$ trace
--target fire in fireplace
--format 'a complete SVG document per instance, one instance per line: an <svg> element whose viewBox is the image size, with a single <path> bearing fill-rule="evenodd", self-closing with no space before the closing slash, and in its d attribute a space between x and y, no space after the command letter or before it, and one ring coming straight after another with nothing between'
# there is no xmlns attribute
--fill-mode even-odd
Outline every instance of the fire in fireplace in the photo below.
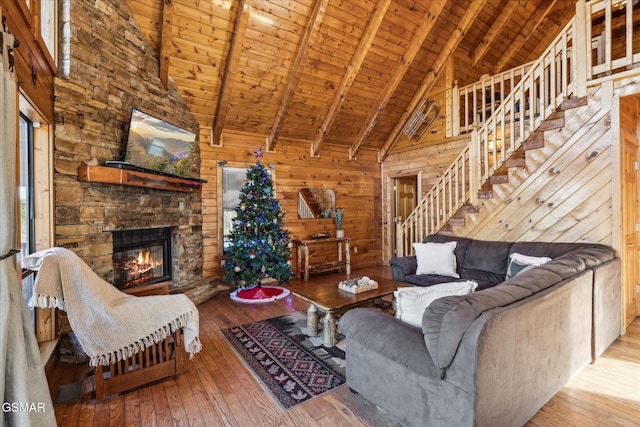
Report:
<svg viewBox="0 0 640 427"><path fill-rule="evenodd" d="M144 284L150 284L168 280L171 280L171 228L165 228L113 231L113 249L114 285L120 289L124 289Z"/></svg>

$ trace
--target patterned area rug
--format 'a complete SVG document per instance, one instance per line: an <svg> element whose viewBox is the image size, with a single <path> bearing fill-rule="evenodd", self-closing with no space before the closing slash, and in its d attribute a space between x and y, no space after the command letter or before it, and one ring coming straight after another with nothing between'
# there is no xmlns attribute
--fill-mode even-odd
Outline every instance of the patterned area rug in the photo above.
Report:
<svg viewBox="0 0 640 427"><path fill-rule="evenodd" d="M306 313L297 312L291 314L235 327L221 331L222 335L278 404L285 410L329 391L345 383L345 356L343 347L345 340L339 340L337 346L327 348L322 345L322 332L315 337L306 337Z"/></svg>

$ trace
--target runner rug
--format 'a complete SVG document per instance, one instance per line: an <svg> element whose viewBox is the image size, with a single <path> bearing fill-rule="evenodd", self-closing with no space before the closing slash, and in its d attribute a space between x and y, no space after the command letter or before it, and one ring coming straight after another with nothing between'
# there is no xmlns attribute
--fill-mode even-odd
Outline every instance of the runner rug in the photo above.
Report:
<svg viewBox="0 0 640 427"><path fill-rule="evenodd" d="M336 347L327 348L322 345L322 332L315 337L306 337L306 313L296 312L291 314L226 329L220 332L239 357L284 411L296 405L323 394L345 383L345 355L342 347L344 340L339 341Z"/></svg>

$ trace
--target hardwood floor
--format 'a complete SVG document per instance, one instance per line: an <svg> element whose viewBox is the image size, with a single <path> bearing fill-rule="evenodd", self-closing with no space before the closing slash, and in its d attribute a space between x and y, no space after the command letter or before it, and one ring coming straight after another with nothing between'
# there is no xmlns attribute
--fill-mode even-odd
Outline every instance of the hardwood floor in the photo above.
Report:
<svg viewBox="0 0 640 427"><path fill-rule="evenodd" d="M345 385L283 413L247 370L219 335L220 330L236 325L277 316L307 308L307 304L294 296L266 304L243 304L234 302L226 294L214 298L198 306L200 313L200 333L204 348L187 365L187 372L174 378L97 401L92 396L94 385L92 376L87 376L88 366L60 363L50 383L54 396L59 385L82 381L81 399L55 406L57 422L62 426L153 426L366 426L400 426L392 418L358 395L352 394ZM623 426L640 425L640 317L630 326L626 335L620 338L593 364L588 366L563 388L528 422L527 426ZM367 274L375 274L368 268ZM388 271L380 270L387 276Z"/></svg>

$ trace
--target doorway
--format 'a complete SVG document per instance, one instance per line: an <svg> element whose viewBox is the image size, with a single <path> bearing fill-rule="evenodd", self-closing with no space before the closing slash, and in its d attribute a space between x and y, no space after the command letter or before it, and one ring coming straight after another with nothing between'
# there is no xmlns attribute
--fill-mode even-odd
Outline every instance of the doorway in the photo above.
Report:
<svg viewBox="0 0 640 427"><path fill-rule="evenodd" d="M418 177L415 175L394 178L393 187L394 201L393 205L394 207L393 220L394 225L392 234L393 238L392 246L393 248L393 257L398 253L399 245L396 225L401 221L407 218L417 206L418 196ZM403 247L410 248L411 242L402 242Z"/></svg>
<svg viewBox="0 0 640 427"><path fill-rule="evenodd" d="M620 98L620 140L621 162L621 222L622 246L620 250L622 262L622 287L623 327L626 328L640 312L640 299L638 295L638 285L640 281L640 254L638 246L639 242L638 236L640 229L640 215L638 179L640 135L640 125L639 121L640 109L640 95L634 95Z"/></svg>

